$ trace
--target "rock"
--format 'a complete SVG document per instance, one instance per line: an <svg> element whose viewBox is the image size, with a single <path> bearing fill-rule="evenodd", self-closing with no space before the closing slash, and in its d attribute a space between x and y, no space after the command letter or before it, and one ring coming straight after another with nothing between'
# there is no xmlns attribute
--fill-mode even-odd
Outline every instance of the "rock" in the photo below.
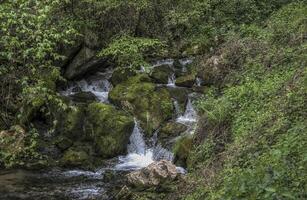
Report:
<svg viewBox="0 0 307 200"><path fill-rule="evenodd" d="M128 67L126 68L119 67L115 69L110 80L113 86L114 86L129 79L129 77L135 76L136 74L136 73L133 69Z"/></svg>
<svg viewBox="0 0 307 200"><path fill-rule="evenodd" d="M185 87L189 87L191 88L194 84L195 80L195 76L193 75L185 75L187 76L182 76L177 78L176 81L176 85L178 86Z"/></svg>
<svg viewBox="0 0 307 200"><path fill-rule="evenodd" d="M161 161L155 162L151 164L147 167L137 171L129 173L127 176L127 180L129 184L130 185L139 188L149 188L159 186L168 182L171 182L175 180L179 175L177 171L176 166L169 161L163 160Z"/></svg>
<svg viewBox="0 0 307 200"><path fill-rule="evenodd" d="M187 101L189 94L192 92L190 88L178 87L167 87L167 89L169 92L172 98L173 99L177 101L179 103L181 111L184 112L185 108L185 105Z"/></svg>
<svg viewBox="0 0 307 200"><path fill-rule="evenodd" d="M173 152L175 157L174 160L177 166L178 165L184 167L188 166L187 165L188 158L191 150L192 150L193 144L193 137L190 135L186 135L188 136L185 136L176 141L175 146L174 144Z"/></svg>
<svg viewBox="0 0 307 200"><path fill-rule="evenodd" d="M65 152L61 161L64 166L71 166L75 167L80 166L85 166L90 164L91 162L90 157L86 151L82 149L79 149L75 147L71 147L73 148L70 148L66 151Z"/></svg>
<svg viewBox="0 0 307 200"><path fill-rule="evenodd" d="M87 111L86 122L86 135L91 138L95 144L96 150L99 156L106 158L114 157L125 153L128 142L134 126L134 121L132 117L124 112L116 109L113 106L101 103L93 103L88 106Z"/></svg>
<svg viewBox="0 0 307 200"><path fill-rule="evenodd" d="M111 102L120 107L132 113L140 122L141 127L144 129L147 134L152 135L153 131L160 127L161 124L166 120L172 118L173 108L174 110L172 100L169 93L165 88L157 89L155 84L152 83L150 78L147 75L141 74L130 78L126 81L122 83L117 85L109 94L109 98Z"/></svg>
<svg viewBox="0 0 307 200"><path fill-rule="evenodd" d="M58 138L55 143L58 148L63 151L67 149L72 146L73 142L68 138L64 136L62 136Z"/></svg>
<svg viewBox="0 0 307 200"><path fill-rule="evenodd" d="M78 93L71 95L70 98L73 102L82 103L89 103L94 102L98 100L96 96L91 92L78 92Z"/></svg>
<svg viewBox="0 0 307 200"><path fill-rule="evenodd" d="M74 79L80 77L85 74L95 70L99 70L97 68L105 65L107 68L106 61L104 58L99 58L94 55L96 55L96 51L91 49L87 47L83 47L78 53L72 60L68 66L66 68L64 76L69 80Z"/></svg>
<svg viewBox="0 0 307 200"><path fill-rule="evenodd" d="M168 82L169 77L174 73L174 70L168 65L162 65L160 66L154 67L150 75L151 79L152 77L156 83L161 84L167 84Z"/></svg>
<svg viewBox="0 0 307 200"><path fill-rule="evenodd" d="M163 138L179 136L179 135L187 130L187 127L184 125L180 123L174 122L168 122L162 127L159 133L159 137Z"/></svg>

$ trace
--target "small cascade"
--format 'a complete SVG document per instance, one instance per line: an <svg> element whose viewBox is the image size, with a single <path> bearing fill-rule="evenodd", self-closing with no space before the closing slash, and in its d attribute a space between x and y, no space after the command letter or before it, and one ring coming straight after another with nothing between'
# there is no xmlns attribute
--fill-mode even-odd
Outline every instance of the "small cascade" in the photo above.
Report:
<svg viewBox="0 0 307 200"><path fill-rule="evenodd" d="M139 124L135 119L135 126L132 134L130 137L130 142L128 146L128 155L119 157L119 163L115 167L116 170L121 170L128 171L140 169L146 167L155 161L162 160L168 160L172 161L173 159L173 154L159 144L157 144L157 137L158 131L155 132L153 136L150 140L150 147L147 146L145 141L144 139L143 132L139 125Z"/></svg>
<svg viewBox="0 0 307 200"><path fill-rule="evenodd" d="M175 87L176 77L174 73L168 77L168 82L167 86L170 87Z"/></svg>
<svg viewBox="0 0 307 200"><path fill-rule="evenodd" d="M195 81L195 85L199 87L202 85L202 81L198 76Z"/></svg>
<svg viewBox="0 0 307 200"><path fill-rule="evenodd" d="M188 58L184 59L180 59L179 61L182 66L182 71L183 73L187 72L187 67L185 67L193 62L193 60L191 59Z"/></svg>
<svg viewBox="0 0 307 200"><path fill-rule="evenodd" d="M174 100L173 102L175 110L175 116L178 117L180 116L181 112L181 110L179 104L177 100Z"/></svg>
<svg viewBox="0 0 307 200"><path fill-rule="evenodd" d="M174 62L174 60L172 59L166 59L164 60L160 60L153 64L152 67L155 67L163 65L167 65L172 66Z"/></svg>
<svg viewBox="0 0 307 200"><path fill-rule="evenodd" d="M120 164L115 165L115 169L120 170L125 170L129 171L132 170L136 170L145 167L154 162L153 157L153 151L150 149L146 149L146 145L141 128L140 128L138 123L135 119L135 124L133 132L130 137L130 142L128 146L128 155L123 157L119 157Z"/></svg>
<svg viewBox="0 0 307 200"><path fill-rule="evenodd" d="M185 113L178 118L177 119L178 122L185 124L193 123L197 121L197 114L194 108L193 107L192 102L190 98L188 98L188 101L186 107Z"/></svg>
<svg viewBox="0 0 307 200"><path fill-rule="evenodd" d="M108 102L108 96L109 92L112 88L112 87L111 83L110 83L107 78L109 77L103 77L106 75L102 74L104 76L100 77L94 77L93 79L89 78L88 80L83 79L83 80L73 83L64 91L61 92L62 95L67 96L73 95L79 92L90 92L94 94L99 100L101 102Z"/></svg>

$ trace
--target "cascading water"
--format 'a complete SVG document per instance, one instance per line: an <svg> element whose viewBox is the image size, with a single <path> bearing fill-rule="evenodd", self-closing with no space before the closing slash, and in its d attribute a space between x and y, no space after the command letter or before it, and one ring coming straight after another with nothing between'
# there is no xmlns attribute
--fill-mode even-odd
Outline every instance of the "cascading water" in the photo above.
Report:
<svg viewBox="0 0 307 200"><path fill-rule="evenodd" d="M185 113L178 118L177 117L177 122L179 122L185 124L193 123L197 121L197 114L194 108L193 107L192 102L190 98L188 98L188 101L186 107Z"/></svg>
<svg viewBox="0 0 307 200"><path fill-rule="evenodd" d="M173 102L175 110L175 115L176 117L180 117L181 110L179 104L177 100L174 100Z"/></svg>
<svg viewBox="0 0 307 200"><path fill-rule="evenodd" d="M128 145L128 155L123 157L119 158L120 163L115 166L115 169L120 170L136 170L147 166L153 162L154 162L153 157L153 151L150 149L146 149L146 145L145 141L143 137L142 129L139 126L138 122L135 119L135 125L132 133L130 137L130 142Z"/></svg>
<svg viewBox="0 0 307 200"><path fill-rule="evenodd" d="M150 148L147 146L143 136L143 132L139 125L139 124L135 119L135 124L134 129L131 136L130 137L130 142L128 145L128 155L119 157L119 163L115 167L116 170L121 170L128 171L140 169L146 167L155 161L160 160L168 160L172 161L173 159L173 154L159 144L157 144L157 136L158 132L157 131L151 139L151 143L152 143Z"/></svg>
<svg viewBox="0 0 307 200"><path fill-rule="evenodd" d="M201 79L197 77L195 81L196 86L200 87L202 83L202 80Z"/></svg>
<svg viewBox="0 0 307 200"><path fill-rule="evenodd" d="M109 72L97 74L96 76L92 77L90 77L86 80L84 79L80 81L73 83L71 83L69 87L64 91L61 92L62 95L67 96L73 95L81 91L82 92L90 92L94 94L99 100L101 102L108 102L108 96L109 92L112 88L111 84L108 80L113 72Z"/></svg>
<svg viewBox="0 0 307 200"><path fill-rule="evenodd" d="M168 77L168 82L167 86L171 87L175 87L176 77L174 73L172 74Z"/></svg>

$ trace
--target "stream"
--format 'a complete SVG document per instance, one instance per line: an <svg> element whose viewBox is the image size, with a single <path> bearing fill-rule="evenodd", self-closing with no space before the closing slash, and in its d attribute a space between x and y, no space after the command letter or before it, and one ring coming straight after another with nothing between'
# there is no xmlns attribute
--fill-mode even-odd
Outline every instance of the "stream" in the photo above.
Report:
<svg viewBox="0 0 307 200"><path fill-rule="evenodd" d="M112 199L110 191L116 187L122 187L121 182L123 175L129 172L143 168L156 161L163 160L173 161L174 156L168 148L161 145L158 140L159 129L157 130L151 138L145 138L142 130L136 118L135 125L130 137L127 149L128 155L123 155L106 162L107 165L93 171L85 171L77 169L63 169L59 168L46 171L8 170L0 171L0 200L13 200L17 199L30 200L42 199L73 200L83 200L98 199L103 200ZM109 103L108 98L108 93L113 88L109 80L112 75L112 69L104 73L100 73L85 79L75 82L70 83L66 90L59 92L63 95L70 96L80 92L90 92L95 95L100 102ZM174 100L175 113L176 119L173 120L189 127L187 132L193 132L197 119L197 115L192 103L192 95L189 95L184 112L180 112L178 102ZM171 58L154 63L152 67L164 65L172 66L174 62ZM168 83L164 87L176 87L175 82L176 78L175 74L171 74ZM190 59L181 60L182 67L182 71L186 70L186 64L192 63ZM185 173L185 169L178 166L177 169L179 173ZM200 84L198 79L195 84Z"/></svg>

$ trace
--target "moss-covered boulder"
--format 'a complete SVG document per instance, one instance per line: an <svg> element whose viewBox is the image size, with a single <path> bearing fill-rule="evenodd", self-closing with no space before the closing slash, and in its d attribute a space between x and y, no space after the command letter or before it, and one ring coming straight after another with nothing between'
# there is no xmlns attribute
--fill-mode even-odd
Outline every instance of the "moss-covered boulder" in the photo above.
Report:
<svg viewBox="0 0 307 200"><path fill-rule="evenodd" d="M135 76L136 75L136 71L131 68L127 67L126 68L120 67L119 67L115 69L110 80L113 86L114 86L129 79L129 77Z"/></svg>
<svg viewBox="0 0 307 200"><path fill-rule="evenodd" d="M152 77L156 83L163 84L167 84L168 82L169 77L174 73L174 71L171 66L167 65L163 65L155 67L154 67L150 75L151 79Z"/></svg>
<svg viewBox="0 0 307 200"><path fill-rule="evenodd" d="M120 111L113 107L113 106L101 103L93 103L88 106L87 110L86 123L86 135L92 139L95 144L96 150L99 156L104 158L108 158L116 156L125 153L127 144L128 142L134 126L134 121L132 117L124 112Z"/></svg>
<svg viewBox="0 0 307 200"><path fill-rule="evenodd" d="M159 133L159 137L162 138L166 138L179 136L182 133L187 130L187 126L183 124L175 122L168 122L162 127Z"/></svg>
<svg viewBox="0 0 307 200"><path fill-rule="evenodd" d="M174 158L175 156L174 160L177 166L178 165L184 167L188 166L187 165L187 161L191 150L192 150L193 144L193 139L192 135L187 135L177 140L173 148Z"/></svg>
<svg viewBox="0 0 307 200"><path fill-rule="evenodd" d="M187 76L182 76L177 78L176 80L176 84L177 86L186 87L192 87L194 85L195 81L195 76L193 75L185 75Z"/></svg>
<svg viewBox="0 0 307 200"><path fill-rule="evenodd" d="M188 99L189 94L193 91L189 88L179 87L167 87L167 89L169 92L172 98L173 99L177 101L181 112L184 112L185 108L185 105Z"/></svg>
<svg viewBox="0 0 307 200"><path fill-rule="evenodd" d="M92 158L86 150L87 149L83 148L72 147L70 148L64 152L64 154L61 160L62 165L67 166L73 167L86 166L90 166L92 162Z"/></svg>
<svg viewBox="0 0 307 200"><path fill-rule="evenodd" d="M155 84L152 83L150 78L147 75L141 74L130 78L126 81L118 85L110 92L109 97L110 101L115 104L132 113L140 122L141 126L147 134L151 135L154 130L160 127L161 124L166 120L172 117L173 109L173 105L172 100L168 91L164 88L157 89Z"/></svg>

